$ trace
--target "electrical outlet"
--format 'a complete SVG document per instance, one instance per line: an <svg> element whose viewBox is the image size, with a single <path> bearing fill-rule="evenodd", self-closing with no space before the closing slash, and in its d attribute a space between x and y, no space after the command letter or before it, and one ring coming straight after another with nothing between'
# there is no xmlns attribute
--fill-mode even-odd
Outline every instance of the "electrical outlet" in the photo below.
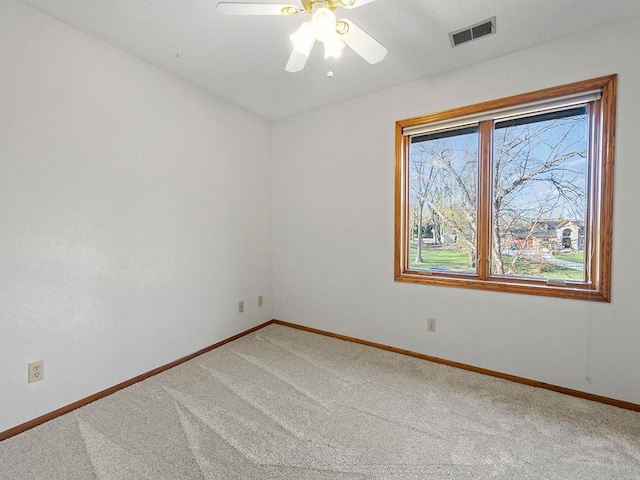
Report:
<svg viewBox="0 0 640 480"><path fill-rule="evenodd" d="M258 307L262 307L263 305L263 297L264 296L260 295L257 300L257 305Z"/></svg>
<svg viewBox="0 0 640 480"><path fill-rule="evenodd" d="M28 383L31 383L39 381L43 379L44 372L43 369L43 361L41 360L28 364Z"/></svg>
<svg viewBox="0 0 640 480"><path fill-rule="evenodd" d="M239 313L243 313L244 311L244 302L242 301L241 300L238 304L238 311Z"/></svg>
<svg viewBox="0 0 640 480"><path fill-rule="evenodd" d="M430 332L435 332L436 330L436 319L434 318L428 318L427 321L427 331Z"/></svg>

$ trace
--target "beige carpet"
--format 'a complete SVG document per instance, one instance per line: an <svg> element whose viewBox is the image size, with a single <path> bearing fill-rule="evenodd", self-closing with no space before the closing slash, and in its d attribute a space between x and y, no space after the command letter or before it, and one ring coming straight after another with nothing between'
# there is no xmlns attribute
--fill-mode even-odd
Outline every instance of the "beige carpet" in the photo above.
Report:
<svg viewBox="0 0 640 480"><path fill-rule="evenodd" d="M0 476L1 480L146 479L333 479L515 479L592 480L640 479L640 414L607 406L276 325L272 325L86 407L0 443Z"/></svg>

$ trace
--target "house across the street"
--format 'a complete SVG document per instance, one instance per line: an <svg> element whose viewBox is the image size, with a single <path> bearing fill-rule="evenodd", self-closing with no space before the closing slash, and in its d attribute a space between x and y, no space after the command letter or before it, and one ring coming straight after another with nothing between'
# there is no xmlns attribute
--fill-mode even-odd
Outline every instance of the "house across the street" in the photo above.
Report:
<svg viewBox="0 0 640 480"><path fill-rule="evenodd" d="M584 221L562 220L564 221L545 221L532 223L529 228L515 229L509 230L503 233L504 248L513 249L533 249L537 251L571 250L580 251L584 249Z"/></svg>

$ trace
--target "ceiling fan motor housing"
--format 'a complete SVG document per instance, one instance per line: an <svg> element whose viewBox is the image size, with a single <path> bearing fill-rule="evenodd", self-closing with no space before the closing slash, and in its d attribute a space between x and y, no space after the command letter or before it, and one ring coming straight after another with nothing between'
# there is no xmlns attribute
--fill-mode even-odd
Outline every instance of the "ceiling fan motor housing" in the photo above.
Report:
<svg viewBox="0 0 640 480"><path fill-rule="evenodd" d="M356 0L302 0L303 9L310 13L314 13L315 9L321 7L325 7L332 11L336 10L339 6L345 6L349 7L355 4Z"/></svg>

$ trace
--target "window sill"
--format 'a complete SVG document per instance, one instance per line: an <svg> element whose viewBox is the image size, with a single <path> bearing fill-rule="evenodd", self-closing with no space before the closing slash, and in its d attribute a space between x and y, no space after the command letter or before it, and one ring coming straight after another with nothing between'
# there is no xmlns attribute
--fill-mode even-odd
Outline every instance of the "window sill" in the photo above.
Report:
<svg viewBox="0 0 640 480"><path fill-rule="evenodd" d="M524 281L518 278L504 278L480 279L473 275L430 273L410 270L395 275L395 281L409 283L474 289L481 290L516 293L561 298L603 302L611 302L610 297L605 297L599 289L591 288L586 284L572 283L567 282L566 286L549 285L545 280L530 280Z"/></svg>

